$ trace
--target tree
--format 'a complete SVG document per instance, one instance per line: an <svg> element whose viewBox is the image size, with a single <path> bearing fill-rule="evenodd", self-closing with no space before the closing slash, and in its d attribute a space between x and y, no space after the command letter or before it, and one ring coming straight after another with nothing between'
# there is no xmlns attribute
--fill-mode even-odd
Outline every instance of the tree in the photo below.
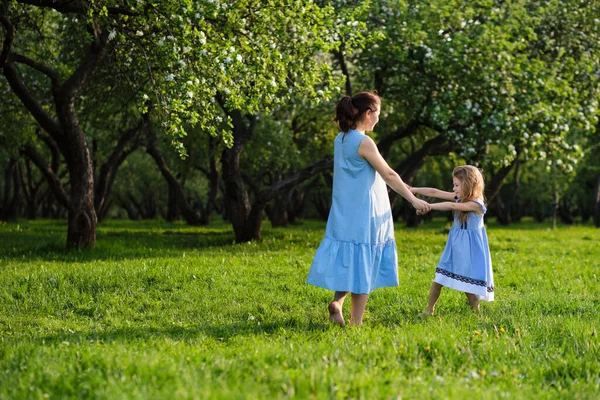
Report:
<svg viewBox="0 0 600 400"><path fill-rule="evenodd" d="M194 2L190 1L153 3L142 1L123 6L113 1L93 2L47 1L35 2L23 0L3 3L0 13L3 30L3 49L0 55L0 66L7 82L29 112L58 145L68 166L70 178L68 248L94 245L97 216L94 207L94 177L92 157L80 119L78 102L96 72L110 60L116 72L140 89L135 99L143 115L151 107L163 130L172 137L174 145L185 155L180 139L185 133L185 124L198 125L202 131L221 136L226 143L232 145L231 120L219 123L220 113L215 99L218 92L226 96L227 109L239 109L251 113L282 101L288 90L305 90L322 77L320 63L309 58L305 64L299 63L329 45L326 27L330 25L328 7L322 8L309 1L297 2L283 8L277 1ZM31 86L40 86L40 91L31 90Z"/></svg>
<svg viewBox="0 0 600 400"><path fill-rule="evenodd" d="M596 2L587 2L584 8L578 1L465 2L446 0L433 1L426 4L383 1L373 1L367 29L381 32L382 40L370 47L347 52L344 56L349 64L361 66L353 72L354 86L375 87L384 98L382 121L378 126L380 150L392 158L407 161L404 166L421 165L426 156L455 151L463 160L480 165L491 165L498 174L493 177L492 196L516 164L518 147L527 159L542 159L549 154L566 165L577 156L569 139L568 131L578 129L589 132L596 121L598 86L593 78L599 71L598 34L595 23L600 7ZM398 146L391 145L400 140L403 147L411 149L407 155L398 154Z"/></svg>

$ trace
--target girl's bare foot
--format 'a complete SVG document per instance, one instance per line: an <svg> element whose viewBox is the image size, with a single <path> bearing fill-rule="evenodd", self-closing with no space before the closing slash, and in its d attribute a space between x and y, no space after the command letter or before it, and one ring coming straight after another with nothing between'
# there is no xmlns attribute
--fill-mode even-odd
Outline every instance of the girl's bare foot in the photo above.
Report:
<svg viewBox="0 0 600 400"><path fill-rule="evenodd" d="M345 326L345 322L342 314L342 310L338 303L335 302L335 301L331 301L333 302L329 303L328 308L330 315L330 321L341 326Z"/></svg>
<svg viewBox="0 0 600 400"><path fill-rule="evenodd" d="M423 318L425 318L433 316L433 311L427 310L424 311L418 314L418 317Z"/></svg>

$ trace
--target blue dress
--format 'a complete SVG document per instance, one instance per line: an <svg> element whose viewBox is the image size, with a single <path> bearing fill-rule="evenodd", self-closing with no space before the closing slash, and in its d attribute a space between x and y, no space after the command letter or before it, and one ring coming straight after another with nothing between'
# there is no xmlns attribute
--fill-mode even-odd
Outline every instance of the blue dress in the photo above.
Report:
<svg viewBox="0 0 600 400"><path fill-rule="evenodd" d="M437 267L434 281L444 286L460 291L477 295L480 300L494 301L494 285L491 259L486 231L483 220L483 216L470 212L465 225L461 226L457 216L455 214L454 223L450 230L448 239L443 253ZM478 200L472 200L480 205L484 214L487 210L482 201Z"/></svg>
<svg viewBox="0 0 600 400"><path fill-rule="evenodd" d="M377 288L398 285L397 256L392 216L386 183L365 158L361 158L358 153L358 148L365 135L355 130L350 130L345 137L340 133L336 138L334 144L334 167L332 205L328 219L325 236L317 250L308 276L307 283L335 291L341 291L367 295Z"/></svg>

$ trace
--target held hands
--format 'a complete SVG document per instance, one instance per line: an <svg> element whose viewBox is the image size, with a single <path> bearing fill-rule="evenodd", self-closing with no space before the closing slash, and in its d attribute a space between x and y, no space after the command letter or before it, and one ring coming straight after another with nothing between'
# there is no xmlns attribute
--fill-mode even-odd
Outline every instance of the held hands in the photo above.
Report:
<svg viewBox="0 0 600 400"><path fill-rule="evenodd" d="M423 215L430 211L431 209L431 205L423 200L417 199L413 204L416 210L416 214L419 215Z"/></svg>

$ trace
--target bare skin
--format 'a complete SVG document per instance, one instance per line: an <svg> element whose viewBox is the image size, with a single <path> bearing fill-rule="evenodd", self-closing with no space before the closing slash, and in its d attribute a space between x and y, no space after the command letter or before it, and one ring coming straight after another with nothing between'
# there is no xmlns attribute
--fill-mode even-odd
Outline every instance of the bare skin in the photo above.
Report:
<svg viewBox="0 0 600 400"><path fill-rule="evenodd" d="M425 311L418 315L423 316L429 316L433 315L435 310L435 306L439 297L443 286L436 282L432 282L428 301L428 305ZM469 293L465 293L470 306L474 311L479 312L479 300L477 295Z"/></svg>
<svg viewBox="0 0 600 400"><path fill-rule="evenodd" d="M345 299L349 292L343 292L335 291L333 302L329 303L328 308L330 315L330 321L335 324L342 326L346 325L344 319L342 312L343 304Z"/></svg>
<svg viewBox="0 0 600 400"><path fill-rule="evenodd" d="M349 292L335 292L333 301L329 303L328 308L330 315L330 322L343 326L346 324L342 313L343 303ZM362 321L365 309L366 303L368 299L368 295L364 294L351 294L352 306L350 324L355 326L362 325Z"/></svg>

